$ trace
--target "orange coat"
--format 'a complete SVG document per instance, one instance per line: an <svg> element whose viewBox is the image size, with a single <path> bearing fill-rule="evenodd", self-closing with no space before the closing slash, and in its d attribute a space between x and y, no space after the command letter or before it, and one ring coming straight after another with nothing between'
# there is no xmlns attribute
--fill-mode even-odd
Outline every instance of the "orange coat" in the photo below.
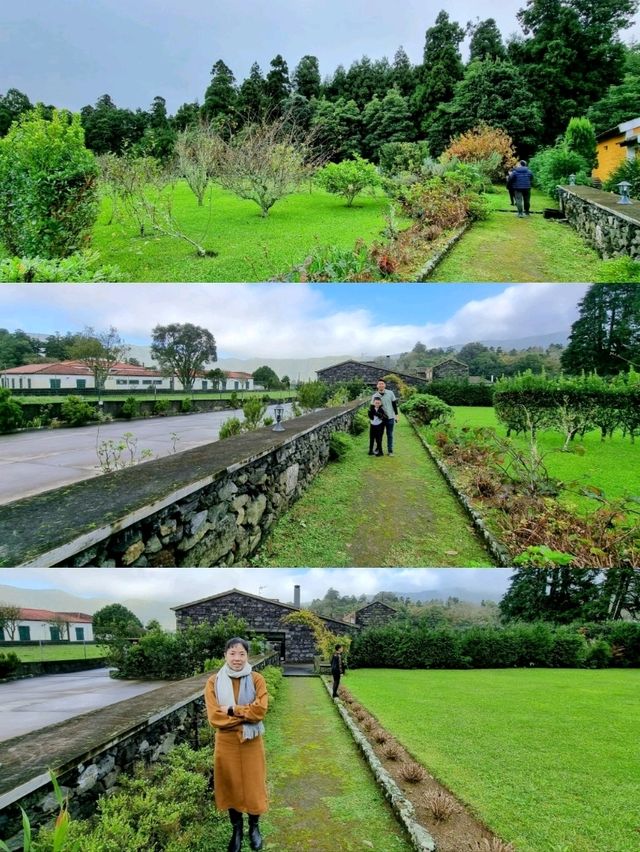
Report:
<svg viewBox="0 0 640 852"><path fill-rule="evenodd" d="M263 736L259 736L247 741L242 740L242 726L244 722L258 722L264 719L268 706L268 696L265 679L258 673L251 672L257 698L249 705L234 705L234 716L229 716L220 710L214 687L217 675L215 674L207 681L204 694L209 722L216 729L214 757L214 785L216 806L220 810L234 809L241 812L257 815L267 812L268 806L266 779L266 765ZM234 698L237 702L240 686L239 679L232 678Z"/></svg>

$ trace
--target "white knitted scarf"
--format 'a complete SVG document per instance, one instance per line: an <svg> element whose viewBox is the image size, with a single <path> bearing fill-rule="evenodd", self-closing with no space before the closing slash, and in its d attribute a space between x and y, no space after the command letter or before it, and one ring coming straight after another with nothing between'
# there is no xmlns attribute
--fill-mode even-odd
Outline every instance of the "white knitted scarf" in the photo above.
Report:
<svg viewBox="0 0 640 852"><path fill-rule="evenodd" d="M247 705L253 703L256 698L255 687L251 676L252 666L247 662L241 671L234 671L225 663L217 674L215 682L215 691L219 705L227 706L236 704L241 705ZM256 723L248 722L243 722L243 741L252 739L263 734L265 729L261 721ZM234 696L232 678L241 680L237 702Z"/></svg>

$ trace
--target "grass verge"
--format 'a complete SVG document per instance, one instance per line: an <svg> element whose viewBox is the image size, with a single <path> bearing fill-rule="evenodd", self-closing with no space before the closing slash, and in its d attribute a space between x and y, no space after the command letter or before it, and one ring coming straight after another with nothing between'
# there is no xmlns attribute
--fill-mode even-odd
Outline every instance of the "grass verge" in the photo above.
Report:
<svg viewBox="0 0 640 852"><path fill-rule="evenodd" d="M274 526L267 540L252 559L252 565L285 567L304 565L308 567L389 566L488 566L493 563L473 530L471 523L406 421L402 417L395 429L394 455L380 458L367 455L368 433L353 438L350 450L341 462L330 463L319 475L302 497Z"/></svg>
<svg viewBox="0 0 640 852"><path fill-rule="evenodd" d="M486 220L477 222L467 231L427 280L441 282L561 282L594 281L602 262L594 249L590 248L571 226L553 219L545 219L540 214L544 208L555 206L546 195L535 188L532 192L532 216L520 220L510 206L506 190L487 195L491 212Z"/></svg>
<svg viewBox="0 0 640 852"><path fill-rule="evenodd" d="M106 656L107 648L96 645L84 645L80 642L68 645L15 647L5 646L3 649L5 653L9 651L15 652L22 662L59 661L83 659L93 659Z"/></svg>
<svg viewBox="0 0 640 852"><path fill-rule="evenodd" d="M640 784L640 754L628 745L640 739L640 705L637 700L640 678L639 670L533 670L432 671L358 670L348 674L348 689L426 768L459 797L497 834L514 843L519 852L635 852L638 847L637 789Z"/></svg>

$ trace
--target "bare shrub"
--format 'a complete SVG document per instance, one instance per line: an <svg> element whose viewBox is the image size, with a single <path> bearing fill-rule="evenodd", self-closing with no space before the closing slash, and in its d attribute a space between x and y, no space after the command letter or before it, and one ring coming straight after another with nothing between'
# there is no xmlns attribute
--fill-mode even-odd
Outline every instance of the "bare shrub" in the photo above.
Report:
<svg viewBox="0 0 640 852"><path fill-rule="evenodd" d="M367 717L367 713L361 708L360 710L356 711L355 711L354 715L359 722L363 722Z"/></svg>
<svg viewBox="0 0 640 852"><path fill-rule="evenodd" d="M402 779L410 783L418 783L424 780L427 776L426 770L418 763L412 761L408 762L404 762L401 768L401 772L400 772Z"/></svg>
<svg viewBox="0 0 640 852"><path fill-rule="evenodd" d="M453 814L457 812L458 808L457 804L451 796L441 791L435 792L432 791L425 794L423 798L424 804L431 810L433 817L436 821L445 821L450 818Z"/></svg>
<svg viewBox="0 0 640 852"><path fill-rule="evenodd" d="M227 139L219 137L219 155L216 160L214 180L222 186L241 198L253 201L260 207L263 217L267 216L270 209L278 200L298 190L303 183L309 180L327 158L314 147L316 130L306 131L299 127L286 114L272 122L266 120L245 126L241 131Z"/></svg>
<svg viewBox="0 0 640 852"><path fill-rule="evenodd" d="M505 842L498 838L492 838L490 839L484 838L481 840L476 842L470 849L474 852L515 852L515 847L511 844Z"/></svg>
<svg viewBox="0 0 640 852"><path fill-rule="evenodd" d="M386 743L389 739L389 735L383 728L377 728L372 732L372 736L375 742L382 744Z"/></svg>
<svg viewBox="0 0 640 852"><path fill-rule="evenodd" d="M392 742L387 742L382 751L385 758L392 761L400 760L402 753L400 747L396 744Z"/></svg>
<svg viewBox="0 0 640 852"><path fill-rule="evenodd" d="M176 141L175 150L178 174L184 178L196 197L199 206L203 206L203 202L206 191L220 153L220 138L216 135L206 126L196 126L188 128L179 134Z"/></svg>
<svg viewBox="0 0 640 852"><path fill-rule="evenodd" d="M374 720L370 717L366 717L362 722L361 727L366 731L370 731L374 728L376 724Z"/></svg>

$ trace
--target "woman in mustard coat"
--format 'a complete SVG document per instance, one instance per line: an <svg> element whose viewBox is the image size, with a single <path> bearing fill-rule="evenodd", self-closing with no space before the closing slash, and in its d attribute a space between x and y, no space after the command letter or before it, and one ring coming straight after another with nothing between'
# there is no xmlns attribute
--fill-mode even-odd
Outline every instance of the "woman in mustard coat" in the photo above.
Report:
<svg viewBox="0 0 640 852"><path fill-rule="evenodd" d="M216 806L220 810L228 810L233 831L227 852L240 852L243 838L243 812L249 815L249 841L252 850L261 850L263 845L259 827L259 815L267 811L266 768L263 734L264 726L262 722L268 707L268 695L264 677L253 670L248 661L249 646L243 638L235 637L228 641L225 650L225 665L208 680L205 689L205 701L210 724L216 729L214 759L214 785Z"/></svg>

